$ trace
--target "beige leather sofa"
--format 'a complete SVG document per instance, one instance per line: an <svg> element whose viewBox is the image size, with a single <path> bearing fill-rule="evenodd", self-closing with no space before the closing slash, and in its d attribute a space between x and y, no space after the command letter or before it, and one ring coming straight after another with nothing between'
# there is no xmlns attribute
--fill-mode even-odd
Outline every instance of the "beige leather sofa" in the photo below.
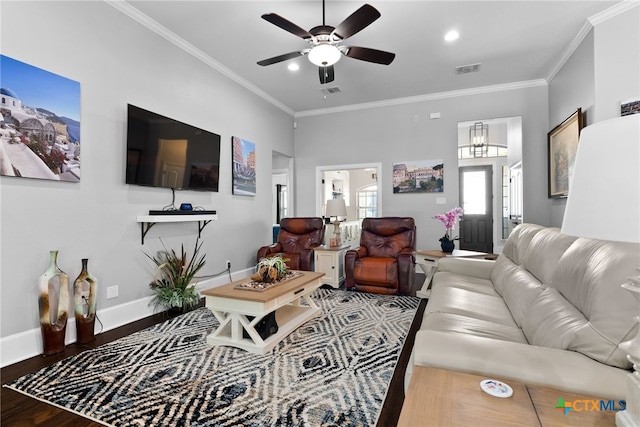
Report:
<svg viewBox="0 0 640 427"><path fill-rule="evenodd" d="M513 231L497 261L454 258L441 259L432 283L432 291L415 342L405 381L408 386L413 365L432 366L532 384L544 385L609 399L624 399L626 390L625 379L632 366L618 344L635 336L636 323L633 318L640 313L638 302L630 293L621 287L640 265L640 245L580 238L563 235L558 229L523 223Z"/></svg>

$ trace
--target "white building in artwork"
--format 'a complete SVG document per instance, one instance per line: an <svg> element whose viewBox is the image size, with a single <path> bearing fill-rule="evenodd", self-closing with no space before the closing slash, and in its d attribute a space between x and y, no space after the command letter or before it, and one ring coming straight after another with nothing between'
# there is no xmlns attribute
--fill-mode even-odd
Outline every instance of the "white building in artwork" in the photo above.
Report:
<svg viewBox="0 0 640 427"><path fill-rule="evenodd" d="M0 108L4 108L8 109L13 112L14 111L22 111L22 102L18 97L11 89L7 88L0 88Z"/></svg>

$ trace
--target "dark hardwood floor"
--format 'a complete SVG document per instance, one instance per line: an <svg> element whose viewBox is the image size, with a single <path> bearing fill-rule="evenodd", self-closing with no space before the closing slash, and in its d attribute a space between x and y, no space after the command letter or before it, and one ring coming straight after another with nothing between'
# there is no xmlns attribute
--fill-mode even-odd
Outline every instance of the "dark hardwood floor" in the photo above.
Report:
<svg viewBox="0 0 640 427"><path fill-rule="evenodd" d="M75 414L39 401L2 386L0 399L1 413L0 425L4 427L26 427L30 426L63 427L97 427L102 425ZM66 347L65 351L56 355L44 357L37 356L1 369L0 376L3 385L28 373L33 372L58 361L115 340L166 320L169 316L165 313L160 313L121 327L96 335L96 341L83 345L72 344ZM413 344L416 332L420 324L427 300L423 300L420 305L394 373L378 422L377 427L389 427L397 424L404 397L404 374Z"/></svg>

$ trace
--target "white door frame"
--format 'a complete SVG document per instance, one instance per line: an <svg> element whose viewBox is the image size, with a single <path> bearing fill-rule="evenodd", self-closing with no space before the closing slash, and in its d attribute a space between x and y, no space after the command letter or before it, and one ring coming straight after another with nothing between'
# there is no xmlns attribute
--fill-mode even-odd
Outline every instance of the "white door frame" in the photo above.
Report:
<svg viewBox="0 0 640 427"><path fill-rule="evenodd" d="M323 172L327 171L361 169L372 168L376 168L377 172L377 206L378 216L382 218L382 196L381 183L384 182L383 179L382 163L379 162L375 163L368 163L354 164L338 165L316 166L316 204L315 211L317 216L322 217L323 215L322 209L324 204L323 195L322 180Z"/></svg>

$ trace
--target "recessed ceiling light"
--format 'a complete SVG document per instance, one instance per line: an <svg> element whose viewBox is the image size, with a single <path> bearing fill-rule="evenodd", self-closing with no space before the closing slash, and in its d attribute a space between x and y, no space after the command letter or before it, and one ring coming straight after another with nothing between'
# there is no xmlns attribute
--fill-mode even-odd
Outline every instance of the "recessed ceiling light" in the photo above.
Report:
<svg viewBox="0 0 640 427"><path fill-rule="evenodd" d="M450 30L444 37L445 41L453 41L459 38L459 34L457 31L453 30Z"/></svg>
<svg viewBox="0 0 640 427"><path fill-rule="evenodd" d="M288 65L288 69L292 71L297 71L299 69L299 65L296 63L292 63Z"/></svg>

